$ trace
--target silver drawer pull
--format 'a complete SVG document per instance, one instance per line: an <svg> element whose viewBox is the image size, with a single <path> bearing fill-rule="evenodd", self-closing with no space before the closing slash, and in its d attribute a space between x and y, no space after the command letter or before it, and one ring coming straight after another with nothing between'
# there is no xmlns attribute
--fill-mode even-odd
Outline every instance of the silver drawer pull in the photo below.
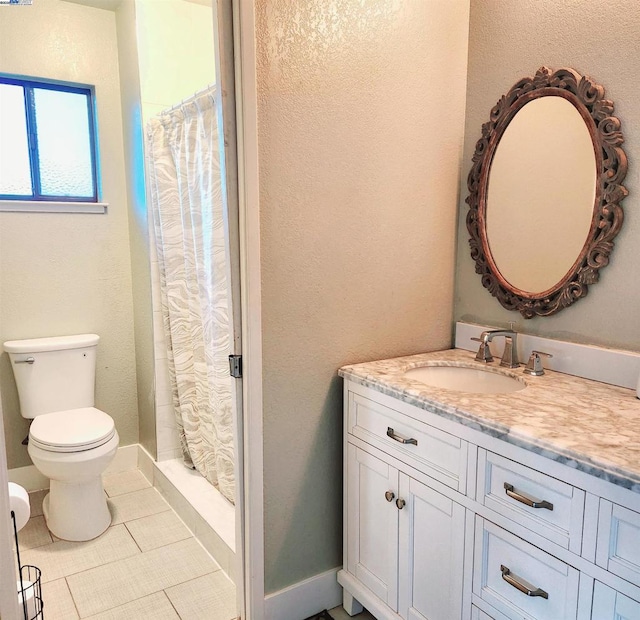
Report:
<svg viewBox="0 0 640 620"><path fill-rule="evenodd" d="M34 364L35 360L33 357L29 357L23 360L16 360L15 359L14 364L19 364L23 363L30 364Z"/></svg>
<svg viewBox="0 0 640 620"><path fill-rule="evenodd" d="M550 598L547 592L530 584L524 580L521 579L512 573L508 567L501 565L502 579L521 592L531 597L541 597L545 599Z"/></svg>
<svg viewBox="0 0 640 620"><path fill-rule="evenodd" d="M408 438L397 435L392 427L387 427L387 436L403 444L412 444L417 446L418 444L417 440L413 438Z"/></svg>
<svg viewBox="0 0 640 620"><path fill-rule="evenodd" d="M395 495L392 491L389 491L385 492L385 498L387 502L392 502L395 497Z"/></svg>
<svg viewBox="0 0 640 620"><path fill-rule="evenodd" d="M398 498L396 501L396 505L399 510L402 510L406 504L406 501L402 499Z"/></svg>
<svg viewBox="0 0 640 620"><path fill-rule="evenodd" d="M523 504L536 509L543 508L553 511L553 504L545 500L540 500L529 497L515 491L513 485L506 482L504 484L505 491L508 496Z"/></svg>

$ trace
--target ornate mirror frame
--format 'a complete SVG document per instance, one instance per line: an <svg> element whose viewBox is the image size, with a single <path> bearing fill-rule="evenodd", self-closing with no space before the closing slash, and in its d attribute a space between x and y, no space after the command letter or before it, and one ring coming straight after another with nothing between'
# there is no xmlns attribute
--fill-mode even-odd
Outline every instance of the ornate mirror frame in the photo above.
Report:
<svg viewBox="0 0 640 620"><path fill-rule="evenodd" d="M481 137L476 144L472 167L468 177L469 195L466 200L469 207L466 220L472 257L476 263L475 272L481 275L483 285L506 309L519 311L525 318L553 315L587 295L588 286L598 281L600 269L608 264L614 245L613 240L623 224L623 211L620 203L629 192L622 184L627 170L627 159L622 147L623 139L619 119L613 116L614 102L604 98L604 87L570 68L562 68L554 71L542 66L534 76L521 79L491 109L489 122L483 124ZM555 286L541 293L532 293L514 288L502 275L493 260L486 235L487 192L492 161L501 138L512 119L526 103L543 96L560 96L571 102L581 115L587 126L594 146L597 176L594 208L590 232L581 252L568 272Z"/></svg>

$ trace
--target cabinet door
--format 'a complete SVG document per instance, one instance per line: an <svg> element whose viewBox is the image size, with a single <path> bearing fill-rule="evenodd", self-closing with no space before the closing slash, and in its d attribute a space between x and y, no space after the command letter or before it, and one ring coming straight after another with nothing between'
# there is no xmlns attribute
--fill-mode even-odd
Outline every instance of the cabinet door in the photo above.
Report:
<svg viewBox="0 0 640 620"><path fill-rule="evenodd" d="M640 587L640 513L602 499L600 503L596 557L596 563L610 572Z"/></svg>
<svg viewBox="0 0 640 620"><path fill-rule="evenodd" d="M347 482L347 521L348 527L347 570L396 612L397 611L398 527L398 509L395 502L398 495L398 471L387 463L348 443Z"/></svg>
<svg viewBox="0 0 640 620"><path fill-rule="evenodd" d="M594 589L594 595L592 611L592 620L638 620L640 617L640 602L633 600L605 585L596 581Z"/></svg>
<svg viewBox="0 0 640 620"><path fill-rule="evenodd" d="M401 473L400 478L400 497L407 503L399 512L400 615L409 620L460 620L462 611L464 533L464 508L431 488Z"/></svg>

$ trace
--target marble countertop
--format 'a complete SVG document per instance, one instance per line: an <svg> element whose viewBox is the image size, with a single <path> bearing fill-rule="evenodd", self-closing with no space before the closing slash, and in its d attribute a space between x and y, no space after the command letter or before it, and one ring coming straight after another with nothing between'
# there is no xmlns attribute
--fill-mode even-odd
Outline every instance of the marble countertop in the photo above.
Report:
<svg viewBox="0 0 640 620"><path fill-rule="evenodd" d="M548 370L542 377L527 376L519 369L511 370L499 367L499 359L481 367L517 378L527 384L526 389L506 394L488 394L466 393L432 387L405 377L402 373L414 367L440 365L478 367L471 352L458 349L448 350L345 366L338 371L342 377L421 408L608 481L640 493L640 401L636 396L635 391Z"/></svg>

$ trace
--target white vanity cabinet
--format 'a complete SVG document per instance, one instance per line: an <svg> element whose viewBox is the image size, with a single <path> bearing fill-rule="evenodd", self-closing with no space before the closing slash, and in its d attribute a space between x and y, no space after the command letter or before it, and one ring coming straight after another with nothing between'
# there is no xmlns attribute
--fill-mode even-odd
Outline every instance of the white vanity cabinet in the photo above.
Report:
<svg viewBox="0 0 640 620"><path fill-rule="evenodd" d="M344 567L337 577L345 592L345 610L357 614L361 603L379 620L640 620L640 495L457 422L454 415L430 411L345 378L344 487Z"/></svg>
<svg viewBox="0 0 640 620"><path fill-rule="evenodd" d="M408 620L453 620L462 618L463 567L465 524L465 508L452 499L458 488L466 483L467 443L437 428L416 420L352 391L348 395L349 403L346 420L348 440L345 445L345 579L353 579L374 594L385 610ZM434 475L419 480L421 470Z"/></svg>
<svg viewBox="0 0 640 620"><path fill-rule="evenodd" d="M411 620L452 619L461 617L464 525L465 511L463 507L365 450L350 443L347 447L347 503L346 511L349 515L348 548L347 553L349 573L362 583L392 610Z"/></svg>

